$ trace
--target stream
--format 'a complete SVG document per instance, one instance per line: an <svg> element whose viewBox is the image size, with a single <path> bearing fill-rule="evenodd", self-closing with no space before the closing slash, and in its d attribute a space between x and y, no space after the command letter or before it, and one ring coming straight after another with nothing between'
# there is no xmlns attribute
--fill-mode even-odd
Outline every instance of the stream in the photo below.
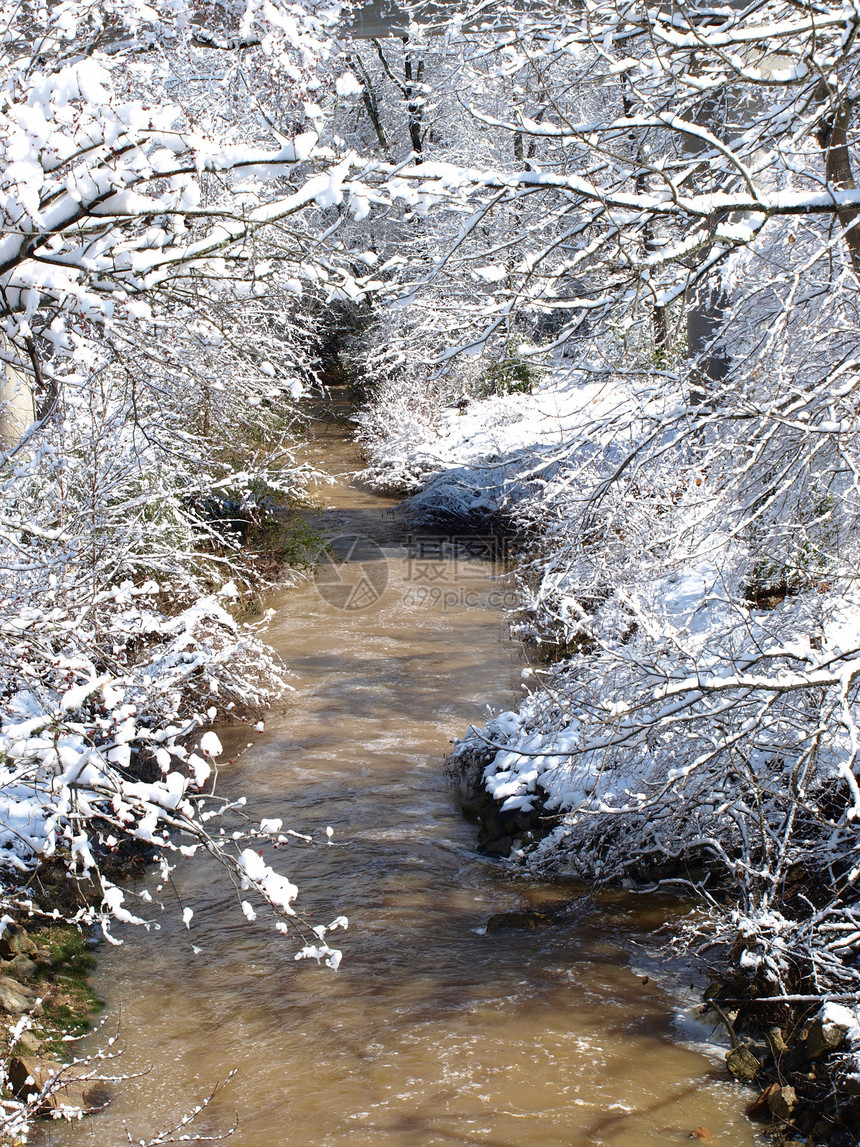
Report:
<svg viewBox="0 0 860 1147"><path fill-rule="evenodd" d="M290 667L295 691L259 734L241 726L221 734L227 756L254 744L220 772L220 792L246 795L255 817L282 817L285 827L314 836L314 845L298 840L266 859L300 886L297 907L316 923L347 915L350 928L329 938L344 954L338 971L293 959L295 943L276 934L269 919L247 923L227 882L208 860L179 867L156 933L135 929L123 947L101 946L93 986L107 1004L105 1029L88 1039L94 1048L118 1028L122 1057L111 1069L140 1074L119 1085L110 1108L75 1125L48 1125L41 1142L57 1147L110 1147L151 1136L205 1097L235 1069L236 1075L192 1125L199 1134L235 1129L234 1147L370 1147L610 1145L632 1147L695 1141L742 1147L757 1140L742 1111L747 1095L721 1067L722 1053L696 1045L708 1032L679 1021L682 966L660 965L657 929L685 906L624 894L590 899L579 886L533 880L475 852L475 827L463 822L442 770L450 740L493 709L511 708L521 694L521 650L505 636L503 570L487 547L468 537L441 547L429 535L411 537L394 501L348 480L362 462L340 428L322 425L311 450L338 484L320 488L318 524L329 535L372 539L351 550L354 562L274 595L268 639ZM532 928L542 907L573 903L563 921ZM195 910L190 931L182 923L183 904Z"/></svg>

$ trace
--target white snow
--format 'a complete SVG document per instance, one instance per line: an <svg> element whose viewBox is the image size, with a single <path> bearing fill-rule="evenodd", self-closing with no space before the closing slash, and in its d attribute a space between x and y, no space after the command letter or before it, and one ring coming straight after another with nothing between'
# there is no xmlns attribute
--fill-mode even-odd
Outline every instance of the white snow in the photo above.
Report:
<svg viewBox="0 0 860 1147"><path fill-rule="evenodd" d="M209 730L203 734L200 740L200 749L207 757L218 757L223 751L221 742L217 735L214 731Z"/></svg>
<svg viewBox="0 0 860 1147"><path fill-rule="evenodd" d="M361 94L363 90L363 86L351 71L347 71L338 77L335 84L337 95L343 98Z"/></svg>

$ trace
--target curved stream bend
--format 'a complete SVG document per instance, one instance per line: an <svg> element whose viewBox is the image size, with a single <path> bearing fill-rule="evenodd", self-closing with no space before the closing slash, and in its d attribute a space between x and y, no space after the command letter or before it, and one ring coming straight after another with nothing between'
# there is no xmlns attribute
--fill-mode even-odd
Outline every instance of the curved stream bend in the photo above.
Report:
<svg viewBox="0 0 860 1147"><path fill-rule="evenodd" d="M158 934L136 934L124 949L102 951L95 986L120 1021L123 1071L152 1069L123 1085L111 1109L80 1124L47 1129L46 1144L111 1147L125 1141L124 1122L136 1141L192 1106L235 1067L239 1074L195 1124L200 1132L227 1128L238 1118L234 1147L418 1147L477 1143L497 1147L611 1144L626 1147L688 1142L691 1135L727 1147L752 1145L755 1135L739 1111L743 1096L712 1060L677 1042L670 995L641 972L650 933L669 909L623 900L611 906L584 901L562 927L485 929L491 915L556 903L572 890L526 881L474 853L474 828L462 822L441 771L449 740L494 707L514 704L520 667L517 649L501 637L500 587L492 561L469 545L446 551L420 573L392 501L344 481L321 494L332 508L320 515L328 534L362 534L382 545L389 584L374 608L344 609L307 584L279 594L269 637L296 675L287 714L273 717L253 748L222 774L222 792L248 794L250 809L324 841L327 824L334 828L333 845L293 846L275 858L300 888L300 907L326 923L340 912L351 918L339 972L295 962L270 925L246 923L217 873L195 863L177 875L181 897L195 912L190 934L182 925L180 908L165 910ZM356 454L330 431L331 442L318 444L329 470L356 468Z"/></svg>

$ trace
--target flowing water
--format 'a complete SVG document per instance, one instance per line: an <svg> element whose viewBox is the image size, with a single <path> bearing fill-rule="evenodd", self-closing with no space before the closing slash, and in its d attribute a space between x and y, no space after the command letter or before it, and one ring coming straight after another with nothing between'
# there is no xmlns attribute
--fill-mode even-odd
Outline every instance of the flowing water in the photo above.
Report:
<svg viewBox="0 0 860 1147"><path fill-rule="evenodd" d="M101 948L94 987L107 1000L110 1031L118 1020L123 1071L144 1073L123 1083L106 1113L45 1131L45 1144L108 1147L151 1136L202 1098L234 1068L238 1074L193 1124L200 1133L235 1128L234 1147L394 1147L471 1144L501 1147L608 1144L635 1147L693 1140L742 1147L756 1140L741 1111L745 1095L711 1056L683 1043L673 1018L678 1005L652 957L657 926L682 907L628 897L589 900L574 886L531 881L474 852L475 829L462 820L442 772L449 741L492 707L511 707L519 694L520 651L504 637L502 572L472 538L441 548L426 537L410 544L393 502L344 479L323 494L330 508L318 519L329 535L360 534L383 546L357 550L340 587L333 578L285 590L271 603L276 613L267 636L291 667L296 693L258 736L243 728L222 737L229 753L256 742L220 773L222 792L246 794L256 816L282 817L286 826L314 836L313 846L297 840L273 859L300 886L300 905L314 921L327 923L340 912L349 917L339 971L293 961L293 947L261 920L249 925L217 869L194 862L176 872L177 895L159 916L160 933L134 934L122 949ZM493 928L492 915L539 909L566 901L574 906L560 922L531 929L512 916ZM326 468L343 473L360 461L336 431L320 432ZM195 910L190 932L182 926L182 904Z"/></svg>

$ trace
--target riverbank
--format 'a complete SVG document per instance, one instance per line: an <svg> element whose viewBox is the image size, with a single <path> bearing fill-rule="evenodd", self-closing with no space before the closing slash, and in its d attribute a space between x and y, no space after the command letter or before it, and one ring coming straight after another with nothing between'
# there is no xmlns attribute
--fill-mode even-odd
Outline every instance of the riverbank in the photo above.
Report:
<svg viewBox="0 0 860 1147"><path fill-rule="evenodd" d="M4 1119L0 1141L10 1147L26 1140L37 1115L74 1120L103 1109L110 1100L109 1052L97 1060L76 1056L76 1048L103 1006L89 984L96 960L81 931L70 923L30 921L28 928L5 918L0 933L0 1007L8 1025L0 1058L0 1098Z"/></svg>
<svg viewBox="0 0 860 1147"><path fill-rule="evenodd" d="M860 1130L860 1078L857 1071L860 1032L853 1009L838 1003L824 1003L819 995L795 1000L766 1000L743 968L741 951L724 946L706 951L701 941L709 933L705 917L697 923L699 965L713 978L702 994L699 1012L723 1032L728 1043L725 1055L727 1069L736 1080L754 1090L745 1109L751 1121L768 1126L768 1140L776 1145L802 1142L833 1147L854 1147ZM548 811L537 798L530 809L504 809L505 801L492 796L486 785L486 771L492 772L497 750L474 737L457 743L447 768L467 820L475 826L479 851L507 861L520 871L534 871L531 858L564 817L557 811ZM640 872L642 880L624 882L630 888L689 887L690 870L680 856L677 865L647 868L645 858L631 857L631 870ZM710 898L722 898L722 911L729 911L730 893L716 873L710 885ZM550 856L542 861L540 872L574 874L578 871ZM683 927L667 941L677 949L689 950ZM499 726L510 725L513 713L497 718L492 731L499 736Z"/></svg>
<svg viewBox="0 0 860 1147"><path fill-rule="evenodd" d="M462 731L450 765L485 852L506 858L523 871L640 888L673 886L702 903L704 913L675 940L707 962L717 983L707 1004L719 1024L728 1016L731 1039L750 1046L729 1060L738 1078L759 1083L764 1097L752 1113L772 1117L783 1134L841 1146L860 1131L855 1093L860 1031L856 1012L853 790L842 763L851 739L836 717L860 618L854 585L818 570L802 579L766 566L752 539L720 519L721 470L700 460L684 430L685 405L659 407L644 381L558 368L525 393L418 402L410 436L402 434L394 398L384 398L361 421L371 476L382 485L401 482L418 521L502 521L520 542L518 633L530 643L529 693L518 706Z"/></svg>
<svg viewBox="0 0 860 1147"><path fill-rule="evenodd" d="M118 925L156 929L159 903L174 863L203 851L220 858L225 890L242 885L250 912L252 901L288 925L299 946L324 947L323 933L306 928L290 906L297 889L258 858L262 848L276 847L278 833L260 823L232 824L227 838L217 823L227 810L214 788L222 748L213 723L233 720L248 730L289 691L284 667L260 636L259 595L303 559L307 565L316 543L295 511L313 475L296 457L291 427L298 416L291 391L270 395L264 409L237 410L231 396L218 429L186 438L183 452L138 451L118 458L109 497L102 497L94 474L82 509L68 465L110 457L110 449L65 451L64 433L86 435L92 410L69 425L51 423L17 449L15 467L4 470L6 501L4 606L0 620L0 912L5 923L31 930L34 920L111 940ZM75 1023L79 1003L65 973L47 962L33 973L28 955L20 953L19 974L8 968L10 1024L41 995L52 1024ZM10 1100L0 1115L0 1133L19 1138L34 1108ZM161 888L141 891L136 885L148 868L161 873ZM42 1031L40 1018L26 1033L25 1047L54 1040ZM48 456L57 464L37 487L30 471ZM117 434L130 433L128 421L117 415L111 425ZM142 398L136 429L147 442ZM12 1055L8 1074L22 1078Z"/></svg>

